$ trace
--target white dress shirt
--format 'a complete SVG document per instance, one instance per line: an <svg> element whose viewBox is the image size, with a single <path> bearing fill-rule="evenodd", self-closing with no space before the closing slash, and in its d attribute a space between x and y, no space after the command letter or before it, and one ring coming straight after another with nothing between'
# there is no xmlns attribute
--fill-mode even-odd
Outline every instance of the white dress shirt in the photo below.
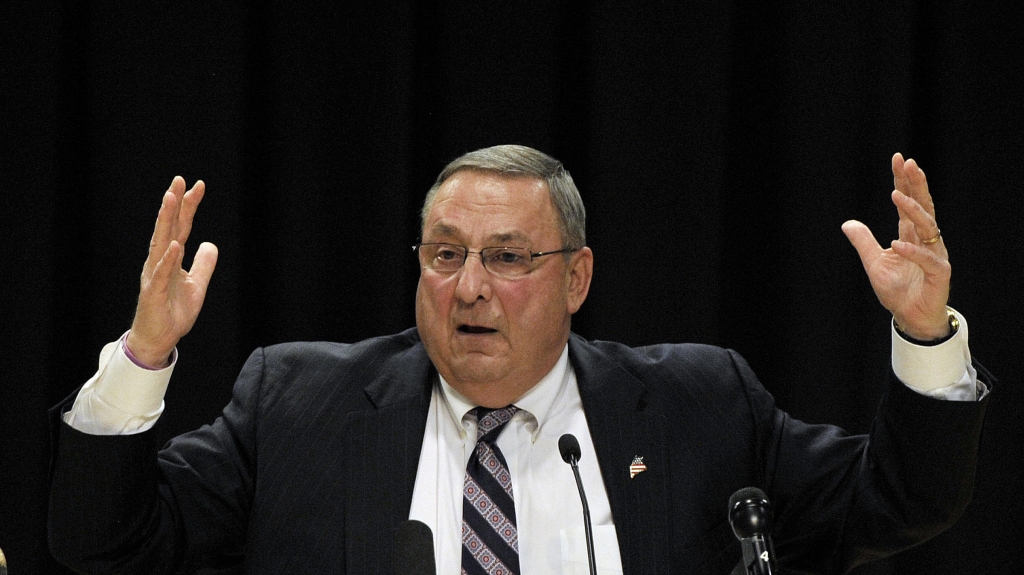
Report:
<svg viewBox="0 0 1024 575"><path fill-rule="evenodd" d="M562 434L571 433L577 437L581 448L580 470L591 513L597 569L599 573L612 575L623 572L609 503L578 389L566 346L554 368L534 387L513 404L520 409L502 431L496 442L507 462L513 484L521 572L529 574L589 574L581 501L571 467L561 459L557 443ZM478 422L469 412L476 406L442 380L433 389L409 517L424 522L433 530L437 573L444 575L458 575L461 563L461 527L463 504L463 483L469 458L476 444Z"/></svg>

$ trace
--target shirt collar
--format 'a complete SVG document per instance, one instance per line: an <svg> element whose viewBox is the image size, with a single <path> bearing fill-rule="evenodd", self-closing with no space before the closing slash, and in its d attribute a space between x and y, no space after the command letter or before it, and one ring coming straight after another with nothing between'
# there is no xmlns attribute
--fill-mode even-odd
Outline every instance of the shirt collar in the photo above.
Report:
<svg viewBox="0 0 1024 575"><path fill-rule="evenodd" d="M554 366L539 382L512 404L526 412L534 424L530 430L533 435L543 426L557 399L561 396L569 381L573 371L568 360L568 343ZM461 423L467 416L468 412L477 406L456 390L438 373L443 395L448 408L448 412L457 426L461 427Z"/></svg>

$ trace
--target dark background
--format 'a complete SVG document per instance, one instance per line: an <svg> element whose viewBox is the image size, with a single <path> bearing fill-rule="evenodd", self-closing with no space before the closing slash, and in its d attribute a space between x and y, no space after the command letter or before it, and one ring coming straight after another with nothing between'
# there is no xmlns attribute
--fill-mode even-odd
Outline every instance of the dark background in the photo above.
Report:
<svg viewBox="0 0 1024 575"><path fill-rule="evenodd" d="M839 225L849 217L864 220L884 243L896 236L889 157L897 150L917 159L928 173L954 270L951 303L970 319L972 350L1000 379L989 410L974 502L957 526L929 543L857 572L863 574L1006 573L1019 562L1023 399L1015 374L1021 351L1022 238L1020 178L1024 101L1015 87L1023 71L1020 3L931 3L922 1L794 2L775 7L734 2L509 3L171 2L162 0L101 7L79 2L7 2L0 10L0 298L0 539L13 575L62 573L45 550L47 409L93 374L100 348L130 326L142 261L162 193L176 173L209 184L192 238L218 244L221 260L199 323L183 342L160 433L169 436L212 420L227 401L235 374L252 347L290 340L350 341L411 327L417 268L412 252L421 198L445 163L463 152L499 143L529 144L564 160L584 195L596 265L591 297L573 324L582 336L636 343L698 341L733 347L746 356L781 406L802 419L864 431L870 423L889 353L888 314L878 304Z"/></svg>

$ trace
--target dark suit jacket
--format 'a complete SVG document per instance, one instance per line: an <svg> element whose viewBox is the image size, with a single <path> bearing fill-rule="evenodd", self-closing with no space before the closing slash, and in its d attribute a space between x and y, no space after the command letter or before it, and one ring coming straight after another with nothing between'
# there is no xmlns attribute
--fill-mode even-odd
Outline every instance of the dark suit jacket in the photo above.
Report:
<svg viewBox="0 0 1024 575"><path fill-rule="evenodd" d="M353 344L293 343L256 350L237 380L232 400L216 423L172 440L157 456L152 432L131 436L87 436L57 420L69 401L53 409L56 442L50 508L50 546L57 558L85 572L157 573L222 568L249 573L390 573L394 528L407 518L435 372L415 330ZM608 342L587 342L573 334L569 352L613 513L625 574L728 573L741 555L727 520L727 500L736 489L755 485L766 492L776 508L775 544L781 563L791 569L836 572L915 544L952 524L970 499L982 418L986 403L939 402L912 392L892 378L870 436L849 436L836 427L800 423L779 410L742 359L734 352L701 345L663 345L634 349ZM641 455L648 470L630 479L629 464Z"/></svg>

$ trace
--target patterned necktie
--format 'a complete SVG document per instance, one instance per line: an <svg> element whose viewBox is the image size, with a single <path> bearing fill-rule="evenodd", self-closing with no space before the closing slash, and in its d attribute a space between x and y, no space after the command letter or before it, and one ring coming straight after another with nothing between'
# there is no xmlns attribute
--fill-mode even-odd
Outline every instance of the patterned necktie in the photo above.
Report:
<svg viewBox="0 0 1024 575"><path fill-rule="evenodd" d="M478 435L476 447L469 460L464 483L464 498L462 532L462 575L516 575L520 572L516 520L511 478L505 458L495 443L502 430L519 408L512 406L496 409L478 407L474 409L478 420Z"/></svg>

